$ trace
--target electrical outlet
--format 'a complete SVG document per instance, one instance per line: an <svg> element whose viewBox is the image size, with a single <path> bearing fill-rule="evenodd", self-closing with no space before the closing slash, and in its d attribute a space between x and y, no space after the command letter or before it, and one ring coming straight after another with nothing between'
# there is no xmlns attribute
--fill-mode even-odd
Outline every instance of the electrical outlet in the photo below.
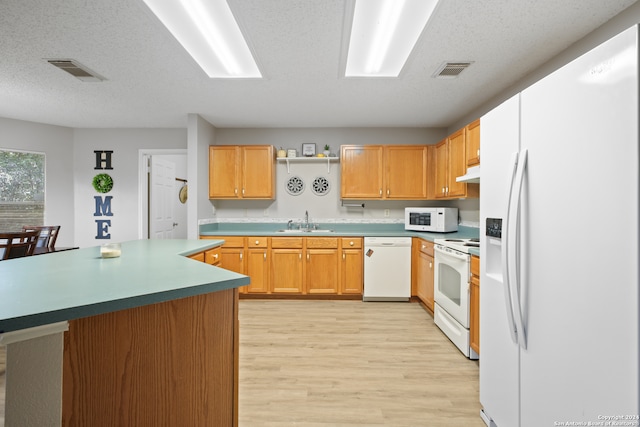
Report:
<svg viewBox="0 0 640 427"><path fill-rule="evenodd" d="M384 211L384 215L385 217L389 217L390 216L390 212L389 209L385 209Z"/></svg>
<svg viewBox="0 0 640 427"><path fill-rule="evenodd" d="M263 215L264 217L268 217L269 215L269 211L268 209L264 209Z"/></svg>

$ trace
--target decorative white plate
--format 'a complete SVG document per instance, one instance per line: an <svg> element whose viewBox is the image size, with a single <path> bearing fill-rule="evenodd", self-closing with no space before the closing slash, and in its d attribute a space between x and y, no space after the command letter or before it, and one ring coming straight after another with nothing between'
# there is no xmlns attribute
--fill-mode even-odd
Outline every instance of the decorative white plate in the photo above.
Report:
<svg viewBox="0 0 640 427"><path fill-rule="evenodd" d="M322 176L315 178L312 183L312 190L314 194L321 196L325 195L329 192L330 188L330 183L328 179Z"/></svg>
<svg viewBox="0 0 640 427"><path fill-rule="evenodd" d="M304 191L305 185L303 180L298 176L292 176L286 181L285 185L286 191L290 194L295 196L299 195Z"/></svg>

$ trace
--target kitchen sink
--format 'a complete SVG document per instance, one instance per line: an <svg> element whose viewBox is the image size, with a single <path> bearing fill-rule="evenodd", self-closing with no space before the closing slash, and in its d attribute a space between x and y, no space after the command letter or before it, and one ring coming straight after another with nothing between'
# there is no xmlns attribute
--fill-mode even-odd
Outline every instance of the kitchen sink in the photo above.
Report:
<svg viewBox="0 0 640 427"><path fill-rule="evenodd" d="M321 233L334 232L334 230L330 229L279 229L281 230L277 230L277 232L282 233Z"/></svg>

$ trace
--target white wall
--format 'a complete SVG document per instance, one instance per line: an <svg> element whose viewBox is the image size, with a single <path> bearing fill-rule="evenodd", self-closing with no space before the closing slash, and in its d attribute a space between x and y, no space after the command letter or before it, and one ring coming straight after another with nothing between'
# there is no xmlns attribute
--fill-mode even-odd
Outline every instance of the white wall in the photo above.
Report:
<svg viewBox="0 0 640 427"><path fill-rule="evenodd" d="M188 157L187 161L188 171L188 177L190 188L190 196L188 200L188 232L187 237L191 239L198 238L198 225L200 220L208 221L213 215L213 209L208 197L208 147L215 143L217 129L205 120L196 114L188 114Z"/></svg>
<svg viewBox="0 0 640 427"><path fill-rule="evenodd" d="M187 144L186 129L75 129L73 133L74 151L73 168L74 172L75 238L76 245L83 247L94 246L109 242L120 242L138 239L138 220L139 202L138 179L138 152L140 148L161 149L185 149ZM114 186L112 191L101 196L113 195L111 205L112 217L94 217L95 207L94 196L100 196L92 187L93 177L100 173L107 173L113 178ZM94 150L113 150L112 161L113 170L94 170L96 164ZM97 229L95 219L111 219L111 226L109 230L111 236L109 240L96 239Z"/></svg>
<svg viewBox="0 0 640 427"><path fill-rule="evenodd" d="M4 118L0 118L0 148L44 153L46 163L45 214L44 223L52 225L61 225L60 233L56 243L57 246L74 246L74 234L73 185L74 181L73 172L73 132L70 128L16 120Z"/></svg>

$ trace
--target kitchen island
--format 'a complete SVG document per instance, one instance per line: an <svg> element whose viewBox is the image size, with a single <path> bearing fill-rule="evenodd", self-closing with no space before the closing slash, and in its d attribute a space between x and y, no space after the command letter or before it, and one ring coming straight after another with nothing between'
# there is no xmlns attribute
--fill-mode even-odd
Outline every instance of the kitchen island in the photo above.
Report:
<svg viewBox="0 0 640 427"><path fill-rule="evenodd" d="M250 282L248 277L187 258L222 244L221 240L142 240L122 243L122 254L119 258L101 259L99 247L0 262L0 343L7 345L6 425L221 425L235 425L237 421L237 288Z"/></svg>

